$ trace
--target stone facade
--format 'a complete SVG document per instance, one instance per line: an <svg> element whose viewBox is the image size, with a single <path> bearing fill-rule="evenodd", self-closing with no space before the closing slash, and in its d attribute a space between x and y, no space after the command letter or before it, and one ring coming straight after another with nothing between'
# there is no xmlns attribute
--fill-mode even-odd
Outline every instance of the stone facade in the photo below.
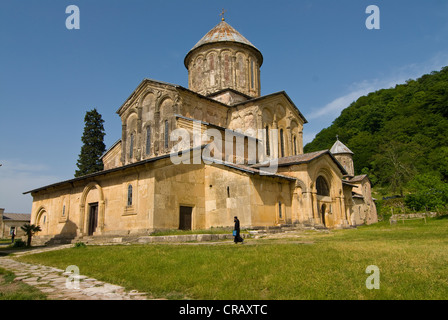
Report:
<svg viewBox="0 0 448 320"><path fill-rule="evenodd" d="M200 40L186 56L185 65L189 73L189 88L145 78L117 111L122 123L122 136L102 157L104 171L32 190L33 201L31 222L41 226L40 238L69 240L91 237L144 236L161 229L206 229L214 227L232 227L234 215L239 217L242 227L254 228L296 224L332 228L342 228L356 225L364 218L353 215L360 205L353 192L359 181L346 180L354 174L339 155L328 150L303 154L303 126L308 122L284 91L260 97L260 70L263 60L261 53L245 38L223 21ZM360 191L370 192L369 179L360 181ZM278 167L274 173L265 173L273 161ZM364 222L373 222L377 211L367 214L372 218ZM235 145L243 146L240 154ZM201 141L194 140L199 136Z"/></svg>
<svg viewBox="0 0 448 320"><path fill-rule="evenodd" d="M0 238L4 239L5 238L11 238L11 232L13 229L17 238L25 235L24 231L20 227L27 223L30 223L31 215L29 214L5 213L3 208L0 208Z"/></svg>

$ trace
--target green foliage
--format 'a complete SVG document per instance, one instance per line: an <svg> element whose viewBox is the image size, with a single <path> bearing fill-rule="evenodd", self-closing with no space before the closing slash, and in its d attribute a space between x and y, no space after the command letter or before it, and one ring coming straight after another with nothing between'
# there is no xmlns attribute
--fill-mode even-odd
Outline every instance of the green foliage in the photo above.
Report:
<svg viewBox="0 0 448 320"><path fill-rule="evenodd" d="M24 247L26 246L26 242L22 241L24 240L18 239L14 241L13 248L19 248Z"/></svg>
<svg viewBox="0 0 448 320"><path fill-rule="evenodd" d="M32 245L31 244L32 236L36 233L42 231L40 227L40 226L32 224L27 223L22 226L21 227L21 228L25 233L27 236L27 245L28 247Z"/></svg>
<svg viewBox="0 0 448 320"><path fill-rule="evenodd" d="M86 246L87 245L83 242L77 242L76 244L75 242L74 248L85 248Z"/></svg>
<svg viewBox="0 0 448 320"><path fill-rule="evenodd" d="M354 152L355 174L367 173L375 185L395 194L403 194L408 183L418 175L434 172L440 173L441 181L448 182L448 67L444 67L441 71L431 73L416 80L408 80L405 84L397 85L393 88L380 90L359 98L343 111L330 127L322 130L313 141L305 146L304 151L311 152L330 148L335 141L336 136Z"/></svg>
<svg viewBox="0 0 448 320"><path fill-rule="evenodd" d="M103 125L104 121L96 109L87 112L84 119L85 125L82 140L83 144L77 163L78 170L75 173L75 177L78 177L103 170L104 169L103 164L100 158L106 150L104 142L105 131Z"/></svg>
<svg viewBox="0 0 448 320"><path fill-rule="evenodd" d="M448 204L448 183L443 182L437 174L429 173L427 174L416 175L413 180L409 184L409 189L412 193L406 196L405 201L407 207L412 208L418 211L421 210L435 210L444 207L447 202Z"/></svg>

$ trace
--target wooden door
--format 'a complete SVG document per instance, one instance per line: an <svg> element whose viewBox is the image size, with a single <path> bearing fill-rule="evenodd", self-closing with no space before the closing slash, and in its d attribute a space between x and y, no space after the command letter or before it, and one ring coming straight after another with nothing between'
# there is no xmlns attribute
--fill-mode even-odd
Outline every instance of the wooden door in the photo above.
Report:
<svg viewBox="0 0 448 320"><path fill-rule="evenodd" d="M98 203L92 203L94 204L89 204L89 217L88 234L90 237L94 233L97 227L98 217Z"/></svg>
<svg viewBox="0 0 448 320"><path fill-rule="evenodd" d="M192 228L192 207L181 206L180 209L179 229L182 230L191 230Z"/></svg>

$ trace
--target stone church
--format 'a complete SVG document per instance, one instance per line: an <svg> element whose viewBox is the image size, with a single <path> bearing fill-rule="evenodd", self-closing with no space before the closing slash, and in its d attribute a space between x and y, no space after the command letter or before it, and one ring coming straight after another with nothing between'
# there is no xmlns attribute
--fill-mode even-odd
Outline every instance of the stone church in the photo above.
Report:
<svg viewBox="0 0 448 320"><path fill-rule="evenodd" d="M42 227L38 239L81 239L85 237L135 237L147 235L156 230L171 229L194 230L233 226L233 216L238 216L244 229L288 225L299 225L326 228L342 228L377 222L376 208L371 196L370 183L366 176L354 176L353 153L339 141L329 150L303 154L302 128L308 121L284 91L260 96L260 69L263 63L262 53L242 35L223 20L208 32L187 54L184 61L188 74L188 88L151 79L144 79L117 110L122 122L122 136L102 157L104 171L38 188L29 192L33 198L31 222ZM197 143L186 138L196 135L203 139ZM273 162L276 170L267 171Z"/></svg>

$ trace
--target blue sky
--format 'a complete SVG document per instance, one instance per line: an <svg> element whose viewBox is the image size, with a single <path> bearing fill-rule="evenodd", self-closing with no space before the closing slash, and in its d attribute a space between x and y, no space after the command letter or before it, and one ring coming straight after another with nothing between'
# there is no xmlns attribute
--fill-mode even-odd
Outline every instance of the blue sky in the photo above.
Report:
<svg viewBox="0 0 448 320"><path fill-rule="evenodd" d="M321 129L328 127L341 111L360 96L379 89L391 87L448 65L448 2L444 0L413 1L409 0L323 0L317 1L269 0L173 0L169 1L137 0L38 0L0 0L0 165L0 206L8 212L31 212L32 197L22 192L73 177L81 145L84 113L96 107L105 120L106 146L110 146L121 137L121 123L116 111L145 77L188 87L188 75L183 63L184 57L200 38L219 22L222 8L226 9L226 21L253 43L264 55L264 63L261 69L262 95L285 90L309 122L304 129L304 142L310 142ZM65 8L76 4L80 10L80 30L67 30ZM370 4L380 8L380 30L368 30L364 24L369 15L365 11Z"/></svg>

